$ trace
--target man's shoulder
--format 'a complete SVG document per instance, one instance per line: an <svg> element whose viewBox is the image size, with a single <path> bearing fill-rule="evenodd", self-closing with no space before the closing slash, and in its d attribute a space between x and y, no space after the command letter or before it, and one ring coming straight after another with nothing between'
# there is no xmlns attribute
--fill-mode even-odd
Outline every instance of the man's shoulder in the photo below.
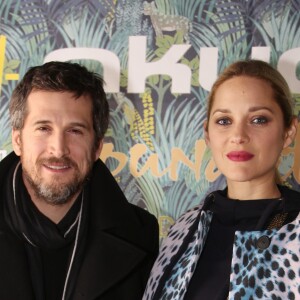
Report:
<svg viewBox="0 0 300 300"><path fill-rule="evenodd" d="M143 208L129 202L128 203L131 208L135 213L142 223L143 222L149 222L153 223L153 222L157 223L157 220L155 216L147 210Z"/></svg>
<svg viewBox="0 0 300 300"><path fill-rule="evenodd" d="M119 222L120 220L119 226L115 228L115 233L117 235L125 240L130 241L137 246L146 249L151 252L157 253L159 245L159 228L157 220L155 216L146 210L134 204L128 202L127 208L123 212L123 216L120 216Z"/></svg>
<svg viewBox="0 0 300 300"><path fill-rule="evenodd" d="M11 152L0 161L0 173L5 175L11 167L12 165L17 164L20 159L14 152Z"/></svg>

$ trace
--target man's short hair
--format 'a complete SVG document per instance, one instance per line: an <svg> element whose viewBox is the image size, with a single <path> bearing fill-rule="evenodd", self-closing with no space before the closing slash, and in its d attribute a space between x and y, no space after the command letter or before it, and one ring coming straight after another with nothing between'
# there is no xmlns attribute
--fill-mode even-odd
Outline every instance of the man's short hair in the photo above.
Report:
<svg viewBox="0 0 300 300"><path fill-rule="evenodd" d="M21 130L24 125L24 121L27 115L26 103L29 95L33 90L60 92L69 92L74 94L75 99L76 99L83 95L90 96L92 103L93 126L95 133L95 146L97 147L103 138L108 127L109 117L109 108L106 96L103 87L103 80L101 76L95 73L91 72L85 67L77 63L63 62L54 61L46 63L40 66L36 66L29 69L14 90L12 96L9 108L11 124L14 129Z"/></svg>

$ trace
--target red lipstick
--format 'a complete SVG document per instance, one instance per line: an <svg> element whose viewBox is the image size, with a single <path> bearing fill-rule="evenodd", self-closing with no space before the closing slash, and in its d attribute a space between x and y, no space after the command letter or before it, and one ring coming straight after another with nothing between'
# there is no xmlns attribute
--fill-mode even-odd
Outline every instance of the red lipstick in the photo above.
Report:
<svg viewBox="0 0 300 300"><path fill-rule="evenodd" d="M250 160L254 157L254 155L248 152L244 151L233 151L231 152L230 152L226 155L230 160L238 162L242 162Z"/></svg>

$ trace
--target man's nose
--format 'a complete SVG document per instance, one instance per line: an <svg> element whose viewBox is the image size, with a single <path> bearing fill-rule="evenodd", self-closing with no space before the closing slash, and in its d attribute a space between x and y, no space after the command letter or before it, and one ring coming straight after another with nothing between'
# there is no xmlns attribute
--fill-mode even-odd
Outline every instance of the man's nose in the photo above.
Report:
<svg viewBox="0 0 300 300"><path fill-rule="evenodd" d="M67 139L67 138L64 133L53 133L49 141L49 150L51 155L58 158L68 155L70 153L69 146Z"/></svg>

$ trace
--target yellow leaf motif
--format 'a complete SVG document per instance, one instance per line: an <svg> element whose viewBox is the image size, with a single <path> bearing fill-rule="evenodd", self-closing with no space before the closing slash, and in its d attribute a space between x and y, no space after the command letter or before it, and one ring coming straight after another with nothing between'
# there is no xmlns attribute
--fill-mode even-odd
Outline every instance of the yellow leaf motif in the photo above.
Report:
<svg viewBox="0 0 300 300"><path fill-rule="evenodd" d="M133 119L130 119L130 132L132 139L137 142L140 142L140 139L142 139L152 152L154 148L151 137L155 133L154 120L154 111L153 100L149 91L147 91L142 95L143 113L142 117L139 112L134 108L134 114ZM127 109L125 113L127 117L132 116L132 110L130 113Z"/></svg>

